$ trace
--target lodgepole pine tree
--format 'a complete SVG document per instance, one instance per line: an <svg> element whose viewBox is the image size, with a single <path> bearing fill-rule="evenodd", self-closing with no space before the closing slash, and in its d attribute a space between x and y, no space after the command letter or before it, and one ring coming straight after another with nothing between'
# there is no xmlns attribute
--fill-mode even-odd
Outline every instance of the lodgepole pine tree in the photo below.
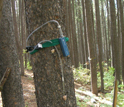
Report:
<svg viewBox="0 0 124 107"><path fill-rule="evenodd" d="M3 3L2 17L0 23L0 81L3 76L3 75L6 70L6 69L10 69L10 73L3 87L2 94L3 107L24 107L23 91L22 88L21 82L21 78L19 70L19 66L17 52L15 40L15 38L13 34L13 26L12 17L11 6L11 2L8 0L4 0Z"/></svg>
<svg viewBox="0 0 124 107"><path fill-rule="evenodd" d="M60 64L61 64L58 55L55 49L55 53L54 51L54 47L45 48L32 55L31 56L31 62L33 67L34 77L35 86L36 92L35 91L37 102L37 106L40 107L76 107L76 101L75 97L74 84L73 73L71 69L71 62L69 57L63 57L60 47L60 45L57 46L57 47L60 53L60 56L62 60L63 66L63 73L62 75ZM67 31L65 28L65 19L66 17L64 11L65 13L65 8L63 4L65 0L46 0L38 1L30 0L26 0L26 19L28 32L29 34L35 29L44 23L50 20L57 20L60 24L62 28L63 32L65 36ZM48 24L34 33L32 37L31 36L28 42L31 46L35 45L39 42L43 40L49 40L61 37L58 31L57 24L53 22ZM62 76L64 73L64 81L62 81Z"/></svg>

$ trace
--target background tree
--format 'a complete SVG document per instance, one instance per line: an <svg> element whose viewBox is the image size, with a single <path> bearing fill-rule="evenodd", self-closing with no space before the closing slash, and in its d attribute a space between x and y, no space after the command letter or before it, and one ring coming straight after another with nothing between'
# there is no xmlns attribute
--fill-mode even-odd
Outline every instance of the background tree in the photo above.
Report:
<svg viewBox="0 0 124 107"><path fill-rule="evenodd" d="M113 62L114 69L115 67L115 71L116 77L120 84L120 77L119 64L118 66L119 62L119 52L118 48L119 50L118 45L118 40L117 42L118 39L116 29L116 22L115 9L115 5L114 0L110 0L110 5L111 19L111 33L112 47Z"/></svg>
<svg viewBox="0 0 124 107"><path fill-rule="evenodd" d="M121 35L122 39L122 73L123 85L124 83L124 57L123 59L124 55L124 21L123 17L124 19L123 14L123 5L124 3L120 0L118 0L118 2L120 10L120 21L121 29L121 33L122 37Z"/></svg>
<svg viewBox="0 0 124 107"><path fill-rule="evenodd" d="M17 20L15 6L15 0L11 0L12 4L13 18L14 27L14 31L16 42L17 50L20 62L21 74L23 77L24 75L24 67L23 54L23 46L21 44L22 40L21 39L21 43L19 39L19 33L20 35L17 23ZM20 12L20 14L21 14L21 13ZM22 16L21 15L21 17L22 17ZM22 30L22 27L21 28Z"/></svg>
<svg viewBox="0 0 124 107"><path fill-rule="evenodd" d="M65 107L76 107L75 94L74 90L74 86L73 73L71 69L71 62L69 57L63 57L62 53L61 53L61 57L63 65L64 77L64 87L63 89L62 74L60 68L60 63L59 58L56 52L52 54L51 51L54 47L50 47L41 50L38 52L32 55L31 56L31 60L33 68L35 85L36 91L37 106L40 107L44 105L45 106L54 107L58 106ZM39 1L30 0L26 1L26 13L28 34L32 33L31 32L42 24L50 20L54 19L58 21L62 27L62 29L64 32L65 37L66 35L67 30L65 28L65 14L64 0L53 0L52 2L50 1ZM36 45L39 41L44 40L49 40L53 39L58 38L60 37L57 29L56 24L52 23L47 25L43 28L35 33L30 39L30 41L29 39L30 45ZM60 46L56 46L59 50L61 52ZM62 98L65 97L67 96L67 99L65 100Z"/></svg>
<svg viewBox="0 0 124 107"><path fill-rule="evenodd" d="M97 83L97 77L96 68L96 64L95 59L96 59L94 46L93 43L94 45L93 40L94 40L93 37L93 29L94 31L93 27L92 16L91 17L92 13L91 10L92 12L91 5L92 1L90 0L85 0L86 15L86 19L87 33L88 42L89 48L88 46L89 50L89 59L90 63L91 77L91 89L93 93L97 95L98 94Z"/></svg>
<svg viewBox="0 0 124 107"><path fill-rule="evenodd" d="M66 18L67 22L65 23L67 23L66 28L68 32L69 33L67 33L70 39L69 45L70 47L70 53L72 65L76 66L75 64L75 60L74 57L75 59L74 55L75 56L74 52L74 48L73 45L74 47L73 42L73 38L74 32L73 34L74 30L72 33L73 26L74 26L72 22L73 22L72 6L71 1L72 0L69 0L67 1L67 5L66 12L67 10Z"/></svg>
<svg viewBox="0 0 124 107"><path fill-rule="evenodd" d="M1 19L0 26L0 49L0 77L1 79L3 75L7 68L11 69L11 70L10 74L3 88L2 93L3 107L10 107L8 106L15 107L24 107L24 103L23 94L21 83L21 79L19 70L19 66L17 54L15 40L13 33L13 26L12 17L11 6L11 2L7 0L4 0L3 3L3 9L2 13L3 15Z"/></svg>
<svg viewBox="0 0 124 107"><path fill-rule="evenodd" d="M87 38L86 31L86 18L85 14L86 16L85 9L85 5L84 0L82 0L82 5L83 17L83 21L84 33L84 37L85 45L84 43L85 49L85 62L86 68L88 64L87 65L88 61L88 55L89 57L88 48Z"/></svg>
<svg viewBox="0 0 124 107"><path fill-rule="evenodd" d="M96 33L97 31L96 35L97 33L98 47L98 57L100 70L101 78L101 91L104 92L104 85L103 76L104 78L103 73L102 60L102 52L103 54L102 49L102 39L101 34L102 36L101 31L100 17L99 5L99 1L97 0L95 0L95 4L96 18Z"/></svg>
<svg viewBox="0 0 124 107"><path fill-rule="evenodd" d="M78 67L79 66L79 62L78 51L77 41L76 28L75 14L75 2L76 1L72 0L72 19L73 17L72 22L72 36L73 44L74 52L73 50L75 64L75 67Z"/></svg>

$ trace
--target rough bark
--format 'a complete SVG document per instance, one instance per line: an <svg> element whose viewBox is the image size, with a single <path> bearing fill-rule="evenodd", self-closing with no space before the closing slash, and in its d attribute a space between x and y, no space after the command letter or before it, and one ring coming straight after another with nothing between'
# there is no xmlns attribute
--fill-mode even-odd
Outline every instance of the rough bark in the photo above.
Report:
<svg viewBox="0 0 124 107"><path fill-rule="evenodd" d="M60 68L60 63L59 58L55 50L55 53L51 53L51 51L54 47L45 48L32 55L31 54L31 58L33 69L34 75L34 79L36 91L37 106L40 107L76 107L75 95L74 86L73 73L71 69L71 65L70 58L68 57L63 57L59 44L57 47L61 55L63 65L65 90L63 90L62 74ZM52 3L50 0L48 1L44 0L42 1L26 0L26 10L27 24L28 32L31 33L31 32L42 24L50 20L54 19L58 21L62 27L63 32L64 30L64 34L66 37L65 21L65 17L64 10L65 8L62 0L52 0ZM57 25L54 23L52 23L47 25L43 28L38 31L31 37L29 41L30 45L35 45L40 41L45 40L49 40L53 39L58 38L60 37L57 29ZM65 98L67 95L67 99Z"/></svg>
<svg viewBox="0 0 124 107"><path fill-rule="evenodd" d="M12 15L11 8L11 2L7 0L4 0L3 3L3 16L0 23L0 77L1 79L3 75L7 68L7 67L11 69L11 71L5 84L4 85L2 92L3 107L24 107L24 103L23 94L21 83L21 79L19 71L19 66L17 54L16 49L15 39L13 33Z"/></svg>

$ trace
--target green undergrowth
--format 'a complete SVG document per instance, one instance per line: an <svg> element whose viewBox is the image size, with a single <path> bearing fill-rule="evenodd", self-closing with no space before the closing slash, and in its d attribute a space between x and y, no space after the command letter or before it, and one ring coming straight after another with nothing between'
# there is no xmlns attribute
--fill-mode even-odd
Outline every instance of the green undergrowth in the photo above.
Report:
<svg viewBox="0 0 124 107"><path fill-rule="evenodd" d="M29 61L28 60L27 67L28 70L32 70L32 66L31 66Z"/></svg>
<svg viewBox="0 0 124 107"><path fill-rule="evenodd" d="M113 100L114 87L114 83L115 77L113 76L114 72L115 69L111 67L108 68L104 62L103 65L104 79L103 77L104 81L104 85L105 93L103 94L104 93L99 93L98 96L99 97L102 99L106 99L106 100L111 102L112 104ZM74 78L75 82L76 82L82 85L83 88L79 88L79 90L83 90L84 91L88 85L89 86L90 86L91 78L90 70L86 68L83 68L83 65L80 65L78 68L74 68L73 70ZM115 107L124 107L124 85L120 84L119 86L118 84L118 88L121 90L118 91L117 100L117 106ZM82 100L84 101L80 101L80 100L77 96L77 105L80 107L84 107L88 104L86 103L92 99L89 99L89 96L88 99L85 95L85 100L87 101ZM99 66L97 64L97 80L98 90L100 90L101 86L101 79L99 70ZM104 104L98 102L96 102L100 104L98 105L101 107L111 107L110 105ZM94 104L93 107L95 107ZM78 94L77 92L76 94ZM92 106L91 104L90 106Z"/></svg>
<svg viewBox="0 0 124 107"><path fill-rule="evenodd" d="M28 70L32 70L32 67L29 61L27 63L27 68L26 69ZM25 66L25 61L24 64Z"/></svg>
<svg viewBox="0 0 124 107"><path fill-rule="evenodd" d="M84 69L82 65L81 64L78 68L74 68L73 70L74 76L75 81L82 84L86 84L90 83L91 76L90 78L89 74L90 76L90 70L85 68Z"/></svg>

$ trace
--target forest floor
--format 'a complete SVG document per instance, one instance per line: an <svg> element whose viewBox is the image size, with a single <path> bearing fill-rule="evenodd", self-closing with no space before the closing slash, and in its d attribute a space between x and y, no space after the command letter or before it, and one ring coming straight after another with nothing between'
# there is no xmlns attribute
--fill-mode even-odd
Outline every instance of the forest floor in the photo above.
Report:
<svg viewBox="0 0 124 107"><path fill-rule="evenodd" d="M35 90L33 76L33 72L29 70L26 70L25 72L25 76L22 76L22 79L23 91L25 102L25 107L37 107L35 94Z"/></svg>
<svg viewBox="0 0 124 107"><path fill-rule="evenodd" d="M78 107L109 107L107 106L99 106L99 104L102 103L98 100L101 99L96 96L92 95L92 93L90 91L90 85L84 86L75 82L75 88L76 96L78 100L77 99ZM23 91L25 102L25 107L37 107L35 95L35 90L33 78L33 72L28 70L25 71L25 76L22 76L22 79ZM2 100L0 96L0 107L2 107ZM85 87L85 91L81 91L80 89L84 88L82 87ZM93 98L95 99L91 99L91 97ZM105 102L107 101L102 101ZM90 100L87 100L88 99Z"/></svg>

